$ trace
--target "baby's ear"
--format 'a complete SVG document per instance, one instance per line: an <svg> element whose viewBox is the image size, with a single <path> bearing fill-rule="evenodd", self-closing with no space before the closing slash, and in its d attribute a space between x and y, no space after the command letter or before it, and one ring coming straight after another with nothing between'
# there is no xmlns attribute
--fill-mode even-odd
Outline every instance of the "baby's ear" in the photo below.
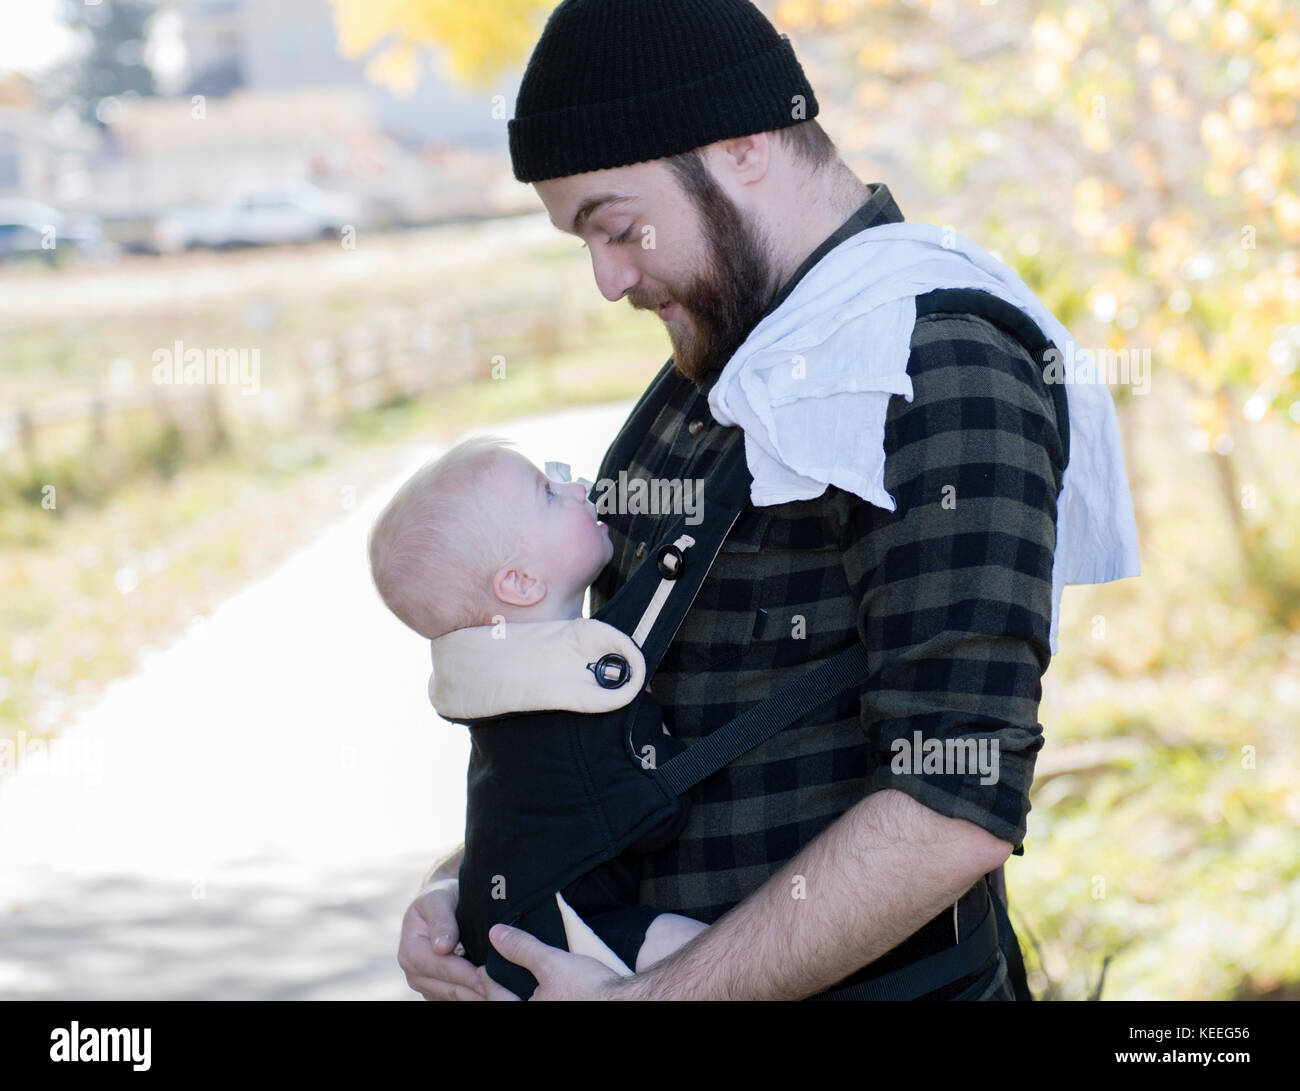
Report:
<svg viewBox="0 0 1300 1091"><path fill-rule="evenodd" d="M544 600L546 593L545 581L539 576L533 575L521 563L502 565L497 571L492 580L492 590L497 599L503 603L521 607L535 606Z"/></svg>

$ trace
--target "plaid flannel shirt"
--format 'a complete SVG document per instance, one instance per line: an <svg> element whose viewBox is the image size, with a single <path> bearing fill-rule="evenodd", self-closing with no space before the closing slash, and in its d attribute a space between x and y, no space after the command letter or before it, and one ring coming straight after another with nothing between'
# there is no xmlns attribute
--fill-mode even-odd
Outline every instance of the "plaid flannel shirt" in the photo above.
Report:
<svg viewBox="0 0 1300 1091"><path fill-rule="evenodd" d="M985 318L940 310L916 321L908 367L915 399L891 398L885 432L886 486L898 505L889 513L833 486L817 499L743 510L650 684L671 731L687 742L700 738L857 639L867 646L869 677L861 692L842 694L690 790L691 816L678 841L645 858L640 903L713 923L864 796L886 787L901 790L940 814L969 820L1022 851L1035 757L1043 742L1037 714L1047 664L1056 507L1064 465L1053 405L1039 367L1021 344ZM671 359L642 397L602 465L599 477L704 479L734 431L716 424L707 407L708 390L674 374ZM917 731L925 738L997 739L1000 777L986 786L978 775L892 771L894 740L913 740ZM657 545L669 522L661 516L609 514L613 558L591 590L596 610ZM771 305L774 309L825 253L858 230L903 219L886 186L877 184L865 204L804 262ZM851 980L871 978L954 943L954 912L948 910Z"/></svg>

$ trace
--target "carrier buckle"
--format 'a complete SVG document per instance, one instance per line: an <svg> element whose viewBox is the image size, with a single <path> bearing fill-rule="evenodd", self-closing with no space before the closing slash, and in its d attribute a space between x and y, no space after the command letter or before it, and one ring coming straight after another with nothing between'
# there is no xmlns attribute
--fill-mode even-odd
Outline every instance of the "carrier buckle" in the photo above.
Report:
<svg viewBox="0 0 1300 1091"><path fill-rule="evenodd" d="M668 580L678 580L684 572L685 559L682 551L673 544L665 544L659 548L656 558L657 570L662 578Z"/></svg>
<svg viewBox="0 0 1300 1091"><path fill-rule="evenodd" d="M631 669L626 657L616 653L608 653L593 663L587 665L587 669L592 671L599 686L606 689L613 689L618 688L625 684L631 676Z"/></svg>

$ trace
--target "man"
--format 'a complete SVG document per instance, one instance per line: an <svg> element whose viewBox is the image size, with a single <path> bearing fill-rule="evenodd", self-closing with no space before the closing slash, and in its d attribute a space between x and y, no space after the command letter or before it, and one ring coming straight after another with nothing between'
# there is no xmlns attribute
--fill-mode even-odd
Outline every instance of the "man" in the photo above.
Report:
<svg viewBox="0 0 1300 1091"><path fill-rule="evenodd" d="M1036 751L1043 745L1036 713L1047 663L1057 502L1065 459L1051 395L1024 340L944 293L933 293L917 316L907 367L914 399L892 398L884 435L887 486L898 507L888 512L834 486L815 499L744 509L654 679L653 689L673 733L690 743L856 640L866 644L870 674L862 693L841 695L690 791L691 817L679 840L646 860L640 900L712 925L669 959L629 979L498 925L493 944L538 977L537 999L801 999L844 983L872 980L954 947L990 913L987 876L1021 845ZM709 414L707 395L733 353L829 250L861 230L903 219L886 187L859 182L814 120L818 104L787 41L745 0L565 0L551 16L525 73L510 137L516 177L534 184L555 225L589 246L597 286L607 299L658 311L674 351L609 452L600 477L704 478L732 433ZM405 915L399 959L413 988L431 999L497 999L504 992L454 951L457 853L441 865ZM999 776L935 774L890 760L920 731L928 738L982 737L999 748ZM595 610L658 543L656 516L608 516L615 557L592 591ZM1015 999L1001 950L973 970L924 993L930 999Z"/></svg>

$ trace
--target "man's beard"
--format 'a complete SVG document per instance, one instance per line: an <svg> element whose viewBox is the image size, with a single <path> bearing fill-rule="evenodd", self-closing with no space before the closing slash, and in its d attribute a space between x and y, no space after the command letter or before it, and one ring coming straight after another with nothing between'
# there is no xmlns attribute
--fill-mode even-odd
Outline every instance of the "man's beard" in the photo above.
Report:
<svg viewBox="0 0 1300 1091"><path fill-rule="evenodd" d="M753 330L778 289L762 236L714 180L699 159L685 168L669 161L695 208L704 231L709 259L709 270L693 278L686 288L671 299L682 307L682 315L668 327L676 373L698 384L716 375ZM653 308L658 301L633 298L633 305Z"/></svg>

